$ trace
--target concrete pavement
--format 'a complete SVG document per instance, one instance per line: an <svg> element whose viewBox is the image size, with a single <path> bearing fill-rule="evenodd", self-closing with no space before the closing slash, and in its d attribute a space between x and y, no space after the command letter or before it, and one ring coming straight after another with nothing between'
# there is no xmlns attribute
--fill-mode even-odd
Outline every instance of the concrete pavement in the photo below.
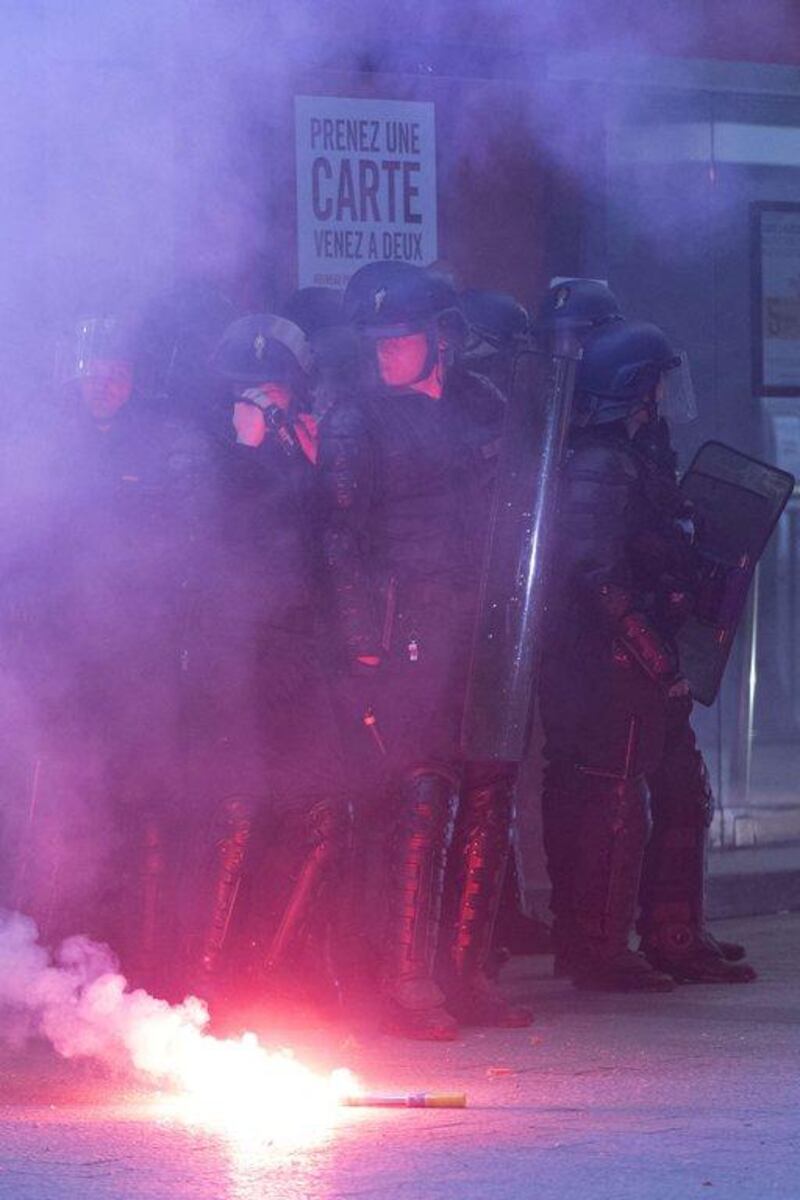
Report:
<svg viewBox="0 0 800 1200"><path fill-rule="evenodd" d="M295 1147L238 1141L155 1117L148 1098L82 1064L59 1062L43 1049L0 1055L0 1199L17 1200L356 1200L673 1200L706 1197L728 1200L793 1200L800 1195L800 913L719 923L716 932L745 939L762 976L757 984L735 987L688 987L666 996L587 996L545 976L549 959L517 963L509 989L536 998L537 1022L530 1031L470 1033L458 1044L439 1046L405 1044L384 1037L342 1041L338 1034L294 1036L298 1055L321 1065L350 1065L373 1090L465 1089L471 1106L462 1111L344 1112L336 1126Z"/></svg>

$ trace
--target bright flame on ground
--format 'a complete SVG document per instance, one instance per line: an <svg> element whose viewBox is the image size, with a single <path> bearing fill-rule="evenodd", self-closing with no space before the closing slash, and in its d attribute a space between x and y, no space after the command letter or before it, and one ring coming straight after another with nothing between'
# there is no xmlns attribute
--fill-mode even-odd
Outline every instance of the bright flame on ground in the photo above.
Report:
<svg viewBox="0 0 800 1200"><path fill-rule="evenodd" d="M242 1144L287 1145L309 1144L330 1129L341 1110L340 1099L359 1090L354 1077L344 1070L322 1076L300 1063L287 1051L268 1051L252 1033L236 1039L219 1039L206 1032L209 1016L206 1005L193 996L174 1006L140 989L131 990L108 948L83 937L68 938L53 954L39 943L35 923L21 914L0 912L0 1009L26 1018L29 1030L43 1035L64 1058L92 1058L118 1068L133 1069L165 1092L156 1110L196 1125L217 1129Z"/></svg>
<svg viewBox="0 0 800 1200"><path fill-rule="evenodd" d="M325 1133L342 1112L341 1100L360 1091L358 1083L349 1071L341 1069L324 1076L301 1064L289 1050L268 1051L251 1032L236 1039L219 1039L199 1032L180 1047L167 1072L176 1092L161 1102L160 1111L192 1125L217 1130L232 1139L246 1143L264 1141L283 1146L304 1145Z"/></svg>

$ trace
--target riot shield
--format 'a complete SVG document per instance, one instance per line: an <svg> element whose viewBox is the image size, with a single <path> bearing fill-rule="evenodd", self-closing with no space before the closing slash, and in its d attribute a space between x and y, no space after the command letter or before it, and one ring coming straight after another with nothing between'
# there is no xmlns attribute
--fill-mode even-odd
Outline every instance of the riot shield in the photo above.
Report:
<svg viewBox="0 0 800 1200"><path fill-rule="evenodd" d="M761 462L713 440L701 446L682 482L680 489L696 510L697 546L702 560L695 611L677 634L681 670L690 685L693 696L702 704L711 705L716 698L757 562L793 490L795 480L789 473Z"/></svg>
<svg viewBox="0 0 800 1200"><path fill-rule="evenodd" d="M498 475L484 561L482 581L461 734L462 751L472 761L521 761L526 745L536 673L544 600L547 536L553 522L557 478L569 421L579 351L573 334L567 330L560 334L555 354L523 350L515 361L498 464Z"/></svg>

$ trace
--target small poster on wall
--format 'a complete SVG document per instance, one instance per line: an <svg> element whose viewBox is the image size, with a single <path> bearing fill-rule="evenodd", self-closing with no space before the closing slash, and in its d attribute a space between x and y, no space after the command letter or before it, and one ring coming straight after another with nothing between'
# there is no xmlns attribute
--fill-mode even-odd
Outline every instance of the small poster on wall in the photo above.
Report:
<svg viewBox="0 0 800 1200"><path fill-rule="evenodd" d="M800 395L800 204L780 203L766 203L753 205L754 317L754 386L757 395Z"/></svg>
<svg viewBox="0 0 800 1200"><path fill-rule="evenodd" d="M437 208L434 104L426 102L297 95L295 101L298 261L298 285L343 288L356 269L373 260L396 259L423 266L437 259Z"/></svg>

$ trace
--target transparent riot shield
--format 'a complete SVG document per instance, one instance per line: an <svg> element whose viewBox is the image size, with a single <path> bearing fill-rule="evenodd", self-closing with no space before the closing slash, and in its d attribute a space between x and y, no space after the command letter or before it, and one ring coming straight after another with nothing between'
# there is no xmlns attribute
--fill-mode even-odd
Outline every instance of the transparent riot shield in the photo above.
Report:
<svg viewBox="0 0 800 1200"><path fill-rule="evenodd" d="M557 484L569 420L579 351L573 334L565 330L551 355L528 350L519 353L515 361L498 466L492 516L488 535L461 737L463 754L472 761L521 761L525 751L535 684L544 601L549 531L553 524Z"/></svg>

